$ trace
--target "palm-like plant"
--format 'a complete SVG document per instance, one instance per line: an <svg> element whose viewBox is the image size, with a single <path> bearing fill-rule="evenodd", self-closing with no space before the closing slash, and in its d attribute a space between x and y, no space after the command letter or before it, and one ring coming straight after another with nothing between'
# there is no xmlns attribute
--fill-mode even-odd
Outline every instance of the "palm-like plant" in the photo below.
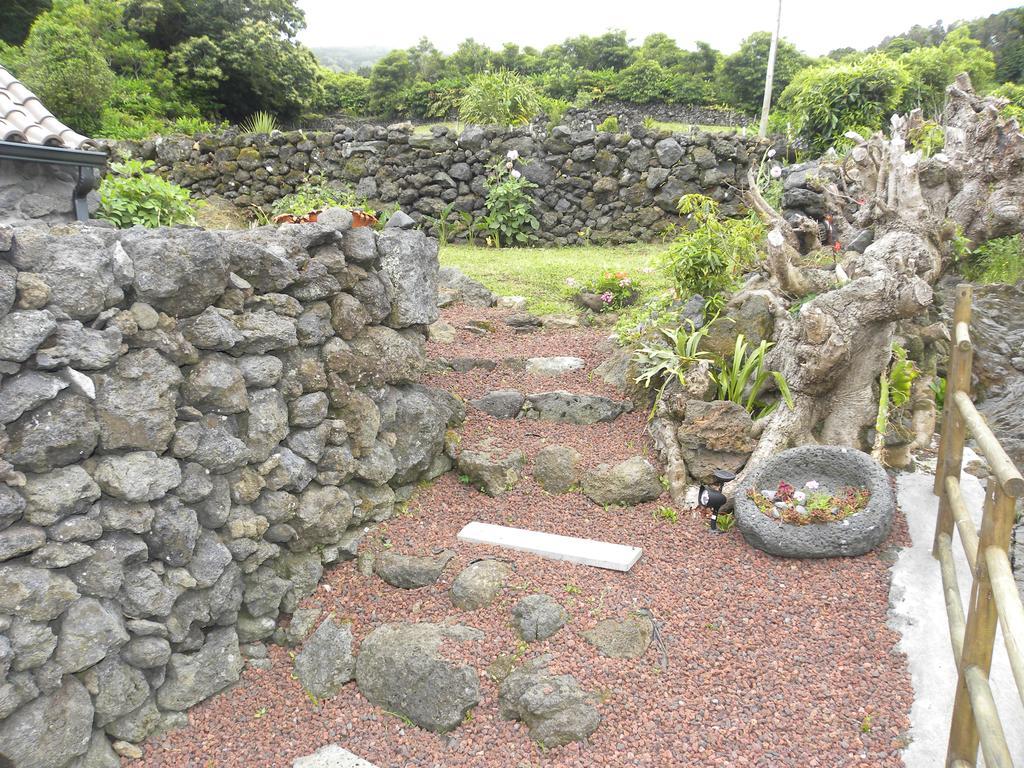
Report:
<svg viewBox="0 0 1024 768"><path fill-rule="evenodd" d="M731 359L718 357L711 375L718 388L716 398L734 402L742 406L756 418L761 418L769 414L777 407L778 402L765 403L759 398L770 376L774 380L783 399L790 408L794 407L791 391L782 373L766 368L765 361L766 354L773 344L763 339L757 347L752 347L742 334L738 334Z"/></svg>

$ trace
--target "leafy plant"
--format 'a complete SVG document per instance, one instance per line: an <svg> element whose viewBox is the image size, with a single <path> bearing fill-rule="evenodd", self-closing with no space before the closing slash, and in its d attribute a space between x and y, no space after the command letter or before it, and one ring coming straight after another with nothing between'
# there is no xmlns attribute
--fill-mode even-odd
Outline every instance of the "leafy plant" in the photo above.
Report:
<svg viewBox="0 0 1024 768"><path fill-rule="evenodd" d="M674 508L667 506L659 506L654 513L655 518L672 523L678 522L678 513Z"/></svg>
<svg viewBox="0 0 1024 768"><path fill-rule="evenodd" d="M617 133L619 132L619 123L617 115L609 115L606 119L597 126L597 130L602 132Z"/></svg>
<svg viewBox="0 0 1024 768"><path fill-rule="evenodd" d="M717 517L717 526L720 531L725 532L731 531L735 526L735 519L733 513L720 513Z"/></svg>
<svg viewBox="0 0 1024 768"><path fill-rule="evenodd" d="M761 418L772 412L777 406L778 402L766 403L759 399L770 376L773 379L785 403L792 409L794 404L790 390L784 376L780 372L767 369L765 363L765 356L773 344L765 340L753 349L743 334L738 334L731 359L717 358L710 374L717 385L717 399L732 401L742 406L756 418Z"/></svg>
<svg viewBox="0 0 1024 768"><path fill-rule="evenodd" d="M459 117L461 121L482 125L500 125L509 126L526 123L541 110L541 97L533 83L521 74L507 70L499 70L478 75L472 79L459 102Z"/></svg>
<svg viewBox="0 0 1024 768"><path fill-rule="evenodd" d="M635 382L647 388L657 386L659 398L668 383L674 379L681 384L685 382L685 372L693 364L700 360L710 359L710 354L700 349L700 344L709 331L706 327L696 329L690 321L687 326L668 329L659 329L660 334L669 342L669 346L659 345L643 345L634 354L634 362L638 371Z"/></svg>
<svg viewBox="0 0 1024 768"><path fill-rule="evenodd" d="M681 216L689 218L693 229L683 229L669 247L662 258L681 295L699 294L707 299L717 296L734 288L743 272L754 263L758 253L758 245L764 237L763 225L754 218L731 219L720 217L718 203L709 197L697 193L682 196L677 207Z"/></svg>
<svg viewBox="0 0 1024 768"><path fill-rule="evenodd" d="M928 120L908 131L909 143L913 149L921 151L924 158L932 156L944 148L945 138L945 131L943 127L933 120Z"/></svg>
<svg viewBox="0 0 1024 768"><path fill-rule="evenodd" d="M933 393L936 409L940 412L944 409L947 386L946 378L934 377L930 384L930 388Z"/></svg>
<svg viewBox="0 0 1024 768"><path fill-rule="evenodd" d="M533 201L526 191L537 186L523 177L514 166L519 154L513 149L504 161L498 161L492 165L486 183L486 214L482 217L481 226L491 244L497 248L513 245L526 245L536 238L535 231L539 229L539 221L533 213Z"/></svg>
<svg viewBox="0 0 1024 768"><path fill-rule="evenodd" d="M645 129L649 131L653 131L657 126L657 122L654 117L647 115L649 116L645 116L642 123Z"/></svg>
<svg viewBox="0 0 1024 768"><path fill-rule="evenodd" d="M239 128L242 133L265 134L269 134L279 129L276 117L271 113L264 111L257 111L249 116L246 120L239 125Z"/></svg>
<svg viewBox="0 0 1024 768"><path fill-rule="evenodd" d="M1024 239L1019 235L1012 235L987 241L968 253L961 269L965 278L973 281L987 283L1001 283L1014 284L1024 279Z"/></svg>
<svg viewBox="0 0 1024 768"><path fill-rule="evenodd" d="M364 210L375 216L375 211L366 207L352 190L332 185L322 179L317 178L301 185L293 192L277 200L271 207L272 216L287 214L302 217L314 211L318 211L331 207Z"/></svg>
<svg viewBox="0 0 1024 768"><path fill-rule="evenodd" d="M907 351L900 345L895 342L892 346L892 355L890 365L880 374L879 387L879 402L875 426L876 435L875 442L875 453L879 453L884 443L884 438L889 429L892 411L899 409L908 404L910 400L913 383L920 374L920 371L915 363L907 357Z"/></svg>
<svg viewBox="0 0 1024 768"><path fill-rule="evenodd" d="M130 160L122 163L111 163L109 174L104 178L99 187L100 202L97 217L111 222L120 228L141 225L147 227L171 226L177 224L192 224L195 220L195 203L191 201L187 190L150 172L154 165L152 161Z"/></svg>

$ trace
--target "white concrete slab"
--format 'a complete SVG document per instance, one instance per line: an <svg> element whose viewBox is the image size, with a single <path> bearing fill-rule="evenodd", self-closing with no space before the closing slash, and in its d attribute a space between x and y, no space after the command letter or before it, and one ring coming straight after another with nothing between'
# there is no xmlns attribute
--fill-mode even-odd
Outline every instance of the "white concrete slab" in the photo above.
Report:
<svg viewBox="0 0 1024 768"><path fill-rule="evenodd" d="M293 762L293 768L376 768L376 766L335 744L331 744L323 747L312 754L298 759Z"/></svg>
<svg viewBox="0 0 1024 768"><path fill-rule="evenodd" d="M474 521L463 527L457 538L462 541L491 545L527 552L551 559L567 561L602 568L620 571L629 571L642 555L642 548L604 542L478 522Z"/></svg>
<svg viewBox="0 0 1024 768"><path fill-rule="evenodd" d="M900 505L907 519L913 545L901 551L892 573L890 625L903 635L898 648L906 654L914 691L910 732L911 742L901 755L907 768L933 768L944 765L957 674L953 660L938 562L931 554L938 503L932 492L934 476L923 473L899 475L897 491ZM997 632L991 676L994 697L1015 764L1024 766L1024 710L1016 691L1001 634ZM980 522L985 490L978 478L965 473L961 479L963 496L976 521ZM959 539L955 537L953 549L961 595L966 610L969 600L970 571ZM978 457L966 448L964 464ZM979 750L979 766L985 764Z"/></svg>

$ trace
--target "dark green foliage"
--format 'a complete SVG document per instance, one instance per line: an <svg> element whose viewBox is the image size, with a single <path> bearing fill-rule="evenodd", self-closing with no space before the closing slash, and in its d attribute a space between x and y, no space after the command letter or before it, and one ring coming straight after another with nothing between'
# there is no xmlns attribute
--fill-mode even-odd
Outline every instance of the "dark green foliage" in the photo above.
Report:
<svg viewBox="0 0 1024 768"><path fill-rule="evenodd" d="M616 98L641 104L672 101L674 94L674 77L660 64L655 60L640 59L620 72L609 93Z"/></svg>
<svg viewBox="0 0 1024 768"><path fill-rule="evenodd" d="M764 84L771 37L768 32L756 32L745 39L737 52L725 58L719 69L717 83L718 91L728 105L752 115L760 112L764 91ZM773 93L781 93L800 70L810 64L810 59L800 52L790 43L784 39L780 39L777 50L773 89Z"/></svg>
<svg viewBox="0 0 1024 768"><path fill-rule="evenodd" d="M129 161L124 163L115 163L110 166L110 172L100 184L99 191L101 201L97 216L122 228L140 225L147 227L171 226L177 224L190 224L195 222L195 208L186 190L151 173L153 161Z"/></svg>
<svg viewBox="0 0 1024 768"><path fill-rule="evenodd" d="M389 53L374 65L369 81L369 107L373 114L390 115L398 110L400 92L414 84L416 69L408 53L402 50L396 50Z"/></svg>
<svg viewBox="0 0 1024 768"><path fill-rule="evenodd" d="M3 11L0 15L0 41L12 45L21 45L24 41L34 20L42 13L50 9L52 0L5 0Z"/></svg>

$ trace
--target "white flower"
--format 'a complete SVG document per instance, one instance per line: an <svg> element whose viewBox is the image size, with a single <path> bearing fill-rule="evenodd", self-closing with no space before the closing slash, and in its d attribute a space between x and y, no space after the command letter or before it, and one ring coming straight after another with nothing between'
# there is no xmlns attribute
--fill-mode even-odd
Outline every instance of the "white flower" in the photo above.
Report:
<svg viewBox="0 0 1024 768"><path fill-rule="evenodd" d="M766 490L762 492L762 496L769 501L774 501L775 497L775 490Z"/></svg>
<svg viewBox="0 0 1024 768"><path fill-rule="evenodd" d="M508 151L507 156L506 154L508 160L513 161L517 160L519 158L519 154L517 150L513 149Z"/></svg>
<svg viewBox="0 0 1024 768"><path fill-rule="evenodd" d="M565 281L566 285L570 287L575 287L579 284L578 283L575 279L571 277L567 277Z"/></svg>
<svg viewBox="0 0 1024 768"><path fill-rule="evenodd" d="M768 150L767 155L768 158L773 158L776 154L776 150L773 148Z"/></svg>
<svg viewBox="0 0 1024 768"><path fill-rule="evenodd" d="M520 171L516 170L512 170L510 175L514 178L518 179L522 175Z"/></svg>
<svg viewBox="0 0 1024 768"><path fill-rule="evenodd" d="M806 494L802 491L797 490L793 494L793 498L796 502L801 503L806 500Z"/></svg>
<svg viewBox="0 0 1024 768"><path fill-rule="evenodd" d="M809 480L805 485L806 488L813 491L819 489L820 485L818 481L814 480Z"/></svg>
<svg viewBox="0 0 1024 768"><path fill-rule="evenodd" d="M511 161L510 161L505 164L506 169L508 170L512 170L514 166L513 162Z"/></svg>
<svg viewBox="0 0 1024 768"><path fill-rule="evenodd" d="M798 514L802 516L807 514L807 511L805 507L801 505L796 505L795 510Z"/></svg>
<svg viewBox="0 0 1024 768"><path fill-rule="evenodd" d="M782 176L782 166L776 164L771 167L770 174L772 178L777 179Z"/></svg>

